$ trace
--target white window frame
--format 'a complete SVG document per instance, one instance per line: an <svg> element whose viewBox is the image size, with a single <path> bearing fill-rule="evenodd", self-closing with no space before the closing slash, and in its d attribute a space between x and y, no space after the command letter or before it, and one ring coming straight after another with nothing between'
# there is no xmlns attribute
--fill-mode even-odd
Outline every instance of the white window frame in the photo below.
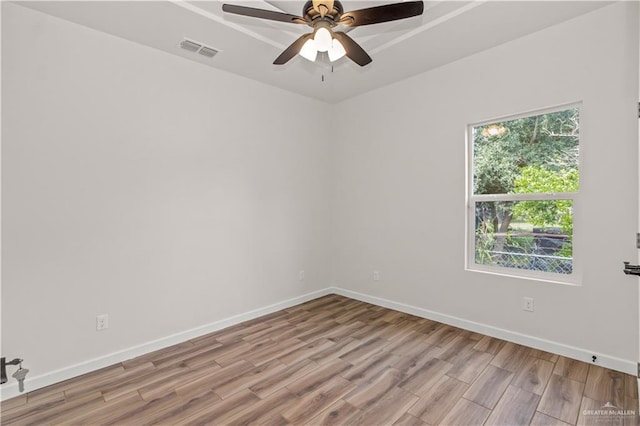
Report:
<svg viewBox="0 0 640 426"><path fill-rule="evenodd" d="M466 220L465 233L466 237L465 270L496 275L555 283L577 285L581 284L580 240L579 236L580 224L576 219L580 216L580 189L583 184L582 171L583 139L582 131L583 109L582 102L573 102L565 104L533 110L522 113L494 118L473 123L467 125L466 134ZM551 193L484 194L473 194L474 162L474 150L473 129L477 127L512 120L562 111L568 109L578 109L581 125L581 133L579 137L578 171L579 175L579 190L575 192ZM479 264L475 262L475 203L486 201L495 202L504 201L529 201L572 200L573 223L572 248L572 274L567 274L512 268L494 265Z"/></svg>

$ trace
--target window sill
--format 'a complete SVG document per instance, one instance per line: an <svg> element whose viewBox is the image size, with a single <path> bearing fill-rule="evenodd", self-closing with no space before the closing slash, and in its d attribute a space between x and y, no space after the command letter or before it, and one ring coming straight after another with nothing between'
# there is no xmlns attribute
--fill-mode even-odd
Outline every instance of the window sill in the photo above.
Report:
<svg viewBox="0 0 640 426"><path fill-rule="evenodd" d="M553 284L569 285L570 286L578 287L582 285L582 279L580 274L574 271L572 274L558 274L518 269L513 272L508 268L496 267L485 265L480 265L474 264L465 266L465 271L487 274L509 278L518 279L529 280Z"/></svg>

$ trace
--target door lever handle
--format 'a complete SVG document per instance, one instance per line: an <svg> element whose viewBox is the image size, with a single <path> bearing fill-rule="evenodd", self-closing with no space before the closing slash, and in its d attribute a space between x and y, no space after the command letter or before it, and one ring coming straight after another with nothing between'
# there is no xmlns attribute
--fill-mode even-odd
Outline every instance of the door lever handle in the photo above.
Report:
<svg viewBox="0 0 640 426"><path fill-rule="evenodd" d="M632 265L628 262L624 261L624 268L623 272L628 275L635 275L640 276L640 265Z"/></svg>

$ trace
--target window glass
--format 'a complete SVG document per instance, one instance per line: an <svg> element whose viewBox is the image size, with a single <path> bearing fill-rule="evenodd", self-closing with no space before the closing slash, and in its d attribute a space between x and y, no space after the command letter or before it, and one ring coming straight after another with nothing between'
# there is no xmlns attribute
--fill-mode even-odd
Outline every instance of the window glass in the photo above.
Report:
<svg viewBox="0 0 640 426"><path fill-rule="evenodd" d="M579 191L579 107L574 107L514 119L497 121L474 126L470 126L471 160L472 167L469 205L471 258L474 266L482 265L491 267L567 275L573 272L573 243L574 201Z"/></svg>

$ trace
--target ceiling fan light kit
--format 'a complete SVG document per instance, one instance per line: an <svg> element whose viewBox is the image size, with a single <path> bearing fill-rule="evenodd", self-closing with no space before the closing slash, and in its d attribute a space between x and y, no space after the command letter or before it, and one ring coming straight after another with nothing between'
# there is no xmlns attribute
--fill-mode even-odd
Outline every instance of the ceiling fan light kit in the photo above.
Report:
<svg viewBox="0 0 640 426"><path fill-rule="evenodd" d="M410 1L385 5L345 12L339 0L314 0L306 2L303 8L303 17L272 11L228 4L223 4L222 8L224 12L288 23L308 25L314 29L312 33L302 35L278 56L274 62L275 65L282 65L298 54L308 60L316 61L319 52L326 52L331 62L336 61L345 56L361 66L365 66L373 60L352 38L342 31L333 31L333 28L339 26L354 27L398 20L423 14L424 6L422 1Z"/></svg>
<svg viewBox="0 0 640 426"><path fill-rule="evenodd" d="M342 45L338 40L334 39L332 39L332 45L331 47L328 51L328 55L331 62L337 61L339 59L346 55L346 51Z"/></svg>
<svg viewBox="0 0 640 426"><path fill-rule="evenodd" d="M333 62L345 56L346 52L343 46L337 39L333 38L329 25L323 22L319 22L313 34L313 38L309 38L300 49L299 54L306 59L313 62L315 61L319 52L327 52L330 61Z"/></svg>

